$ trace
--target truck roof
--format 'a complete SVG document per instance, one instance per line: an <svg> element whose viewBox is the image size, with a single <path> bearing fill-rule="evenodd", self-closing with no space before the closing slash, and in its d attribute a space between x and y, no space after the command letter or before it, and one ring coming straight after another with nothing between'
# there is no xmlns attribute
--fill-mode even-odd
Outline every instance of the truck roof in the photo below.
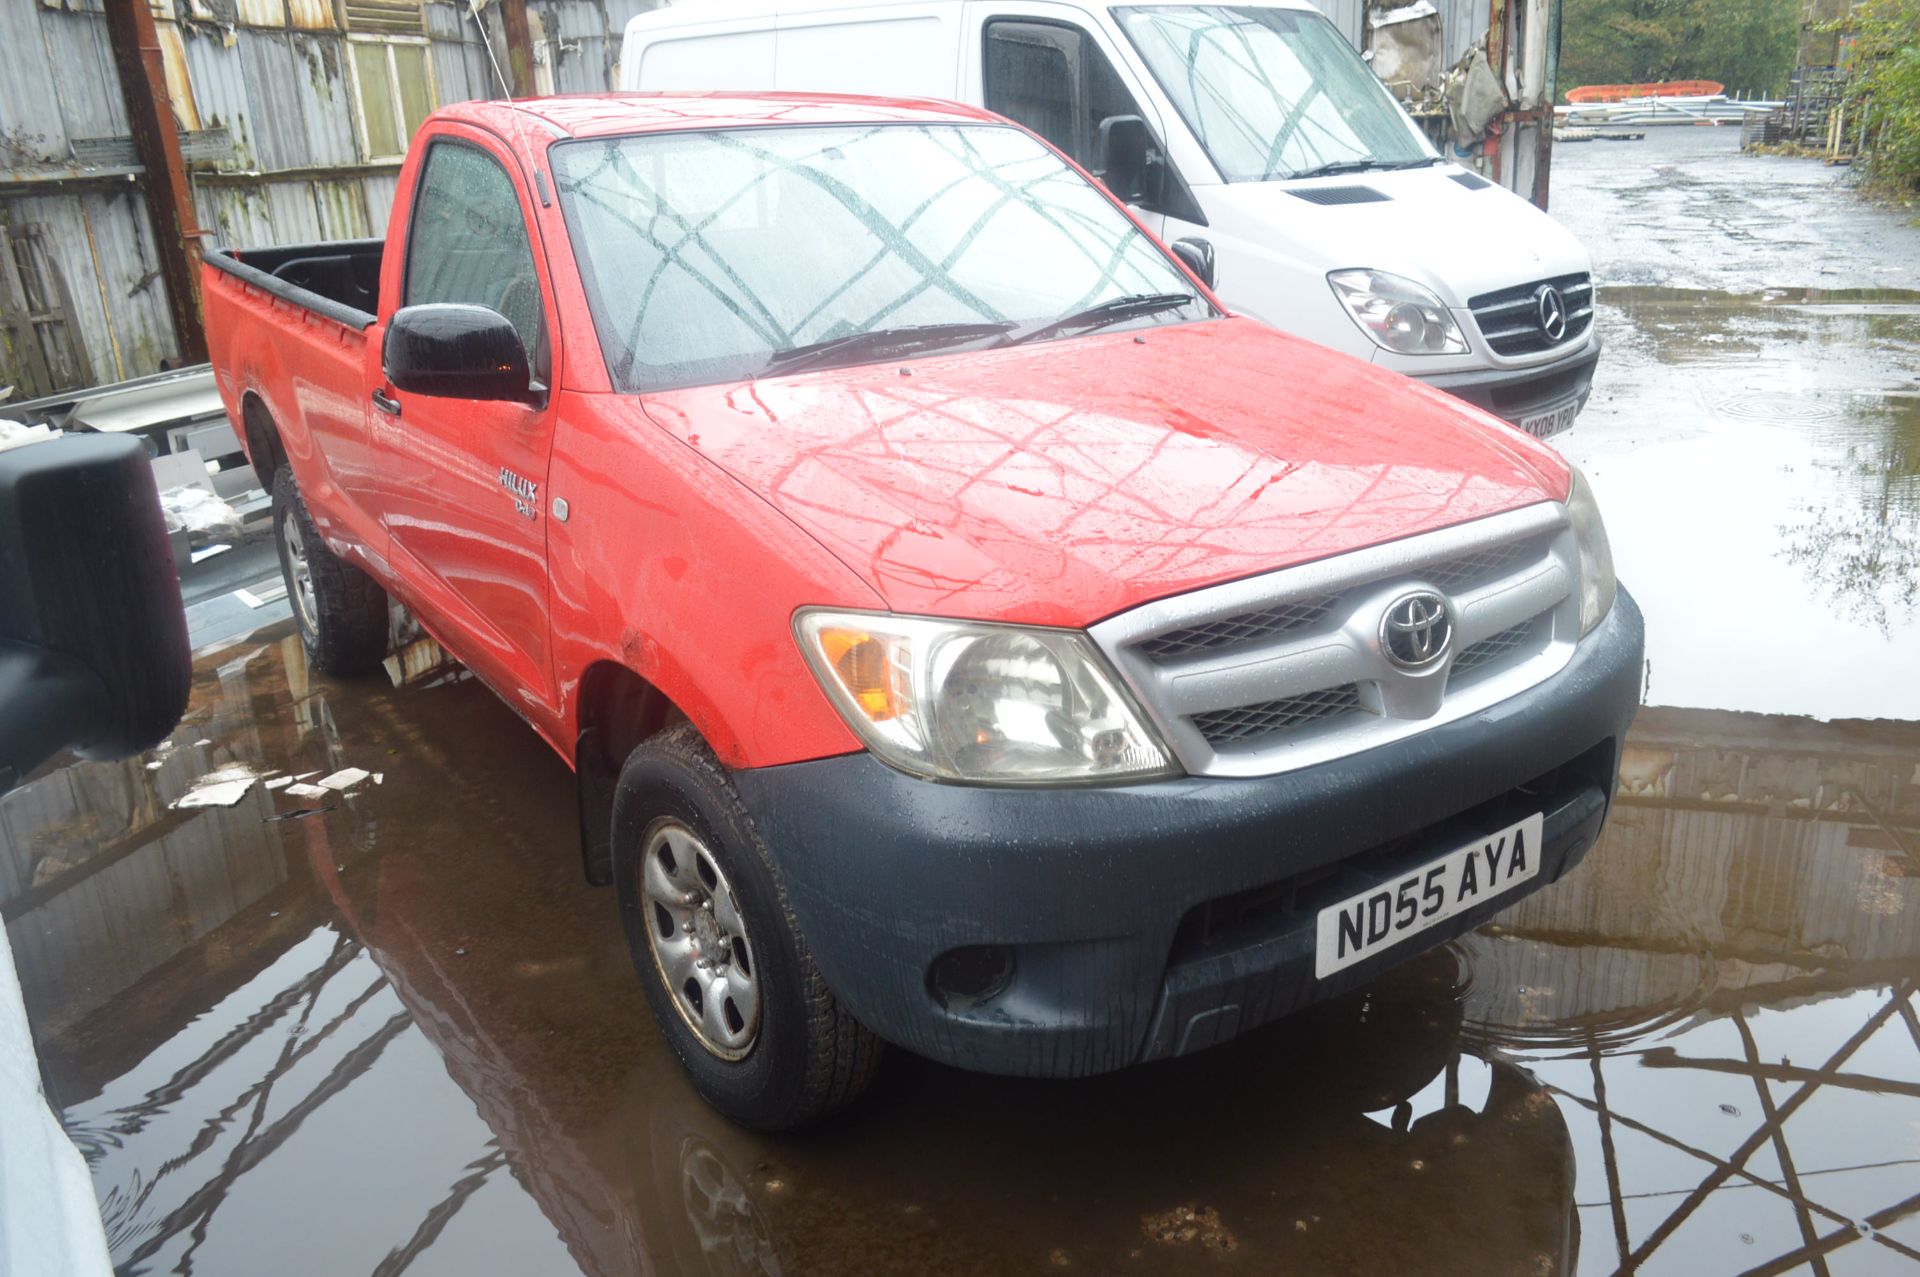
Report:
<svg viewBox="0 0 1920 1277"><path fill-rule="evenodd" d="M642 132L741 127L745 125L804 125L912 122L954 123L998 122L998 118L983 110L935 99L890 98L818 93L673 92L665 93L616 92L604 94L461 102L440 109L434 116L477 124L510 136L516 117L523 128L529 117L547 125L554 133L571 137L591 137Z"/></svg>

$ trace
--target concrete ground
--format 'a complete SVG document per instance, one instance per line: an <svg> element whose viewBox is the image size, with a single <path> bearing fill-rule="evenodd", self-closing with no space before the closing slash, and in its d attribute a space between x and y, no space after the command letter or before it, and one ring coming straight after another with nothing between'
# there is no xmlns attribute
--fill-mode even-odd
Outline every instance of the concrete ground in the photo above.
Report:
<svg viewBox="0 0 1920 1277"><path fill-rule="evenodd" d="M1912 293L1920 232L1859 204L1817 163L1740 158L1727 131L1562 149L1555 207L1597 251L1608 349L1595 402L1563 444L1601 492L1623 578L1648 613L1651 705L1636 723L1610 828L1583 868L1467 939L1408 964L1367 991L1196 1056L1087 1082L1052 1084L974 1077L895 1054L873 1094L841 1122L809 1138L760 1139L718 1121L694 1097L649 1020L607 894L580 882L570 779L563 765L482 686L446 676L403 687L313 677L284 622L203 652L191 711L166 750L120 764L54 766L0 803L0 898L53 1097L93 1171L116 1263L127 1273L277 1274L1360 1273L1882 1273L1920 1262L1920 702L1913 598L1920 509L1920 297ZM199 776L231 764L317 779L348 766L378 774L321 799L253 786L234 808L170 809Z"/></svg>

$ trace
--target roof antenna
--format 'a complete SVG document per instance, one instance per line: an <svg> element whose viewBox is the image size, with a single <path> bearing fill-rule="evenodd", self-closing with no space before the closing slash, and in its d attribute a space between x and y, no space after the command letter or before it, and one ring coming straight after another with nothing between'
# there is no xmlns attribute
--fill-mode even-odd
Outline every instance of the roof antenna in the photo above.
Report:
<svg viewBox="0 0 1920 1277"><path fill-rule="evenodd" d="M551 207L551 200L544 174L537 163L524 135L520 110L513 103L513 92L508 83L494 49L481 11L487 0L468 0L469 15L474 21L490 64L514 125L516 140L521 147L531 168L542 207Z"/></svg>

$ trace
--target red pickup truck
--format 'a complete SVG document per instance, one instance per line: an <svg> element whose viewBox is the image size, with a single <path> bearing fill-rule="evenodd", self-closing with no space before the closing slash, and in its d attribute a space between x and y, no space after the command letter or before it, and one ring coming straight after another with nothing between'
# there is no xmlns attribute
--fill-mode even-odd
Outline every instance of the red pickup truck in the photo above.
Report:
<svg viewBox="0 0 1920 1277"><path fill-rule="evenodd" d="M1344 989L1475 924L1573 866L1599 834L1637 695L1643 636L1585 482L1551 451L1454 398L1223 312L1202 242L1162 247L1097 183L1023 128L952 104L811 96L663 95L468 103L430 117L401 172L388 242L208 252L204 284L213 361L229 414L270 490L299 631L318 669L347 674L381 660L396 599L574 765L588 878L611 883L652 1011L704 1096L739 1122L776 1129L816 1119L861 1091L885 1041L967 1068L1022 1075L1084 1075L1197 1050Z"/></svg>

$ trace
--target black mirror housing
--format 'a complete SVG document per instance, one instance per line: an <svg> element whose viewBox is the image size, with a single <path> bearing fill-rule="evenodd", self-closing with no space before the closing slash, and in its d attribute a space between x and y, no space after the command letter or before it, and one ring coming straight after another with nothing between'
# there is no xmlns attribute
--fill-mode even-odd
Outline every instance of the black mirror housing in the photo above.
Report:
<svg viewBox="0 0 1920 1277"><path fill-rule="evenodd" d="M1093 173L1120 200L1130 203L1152 203L1158 201L1164 181L1165 159L1159 152L1153 133L1144 119L1137 115L1108 116L1100 122L1093 152L1096 164Z"/></svg>
<svg viewBox="0 0 1920 1277"><path fill-rule="evenodd" d="M383 347L383 366L386 378L398 390L427 397L536 402L540 395L532 380L528 355L516 330L506 318L488 307L460 304L423 304L399 309L388 324Z"/></svg>
<svg viewBox="0 0 1920 1277"><path fill-rule="evenodd" d="M135 435L76 434L0 451L0 794L64 747L92 760L122 757L154 745L172 730L187 704L191 683L191 657L183 602L146 447Z"/></svg>
<svg viewBox="0 0 1920 1277"><path fill-rule="evenodd" d="M1215 249L1209 240L1197 237L1186 237L1174 240L1169 247L1174 254L1184 264L1210 289L1215 288Z"/></svg>

